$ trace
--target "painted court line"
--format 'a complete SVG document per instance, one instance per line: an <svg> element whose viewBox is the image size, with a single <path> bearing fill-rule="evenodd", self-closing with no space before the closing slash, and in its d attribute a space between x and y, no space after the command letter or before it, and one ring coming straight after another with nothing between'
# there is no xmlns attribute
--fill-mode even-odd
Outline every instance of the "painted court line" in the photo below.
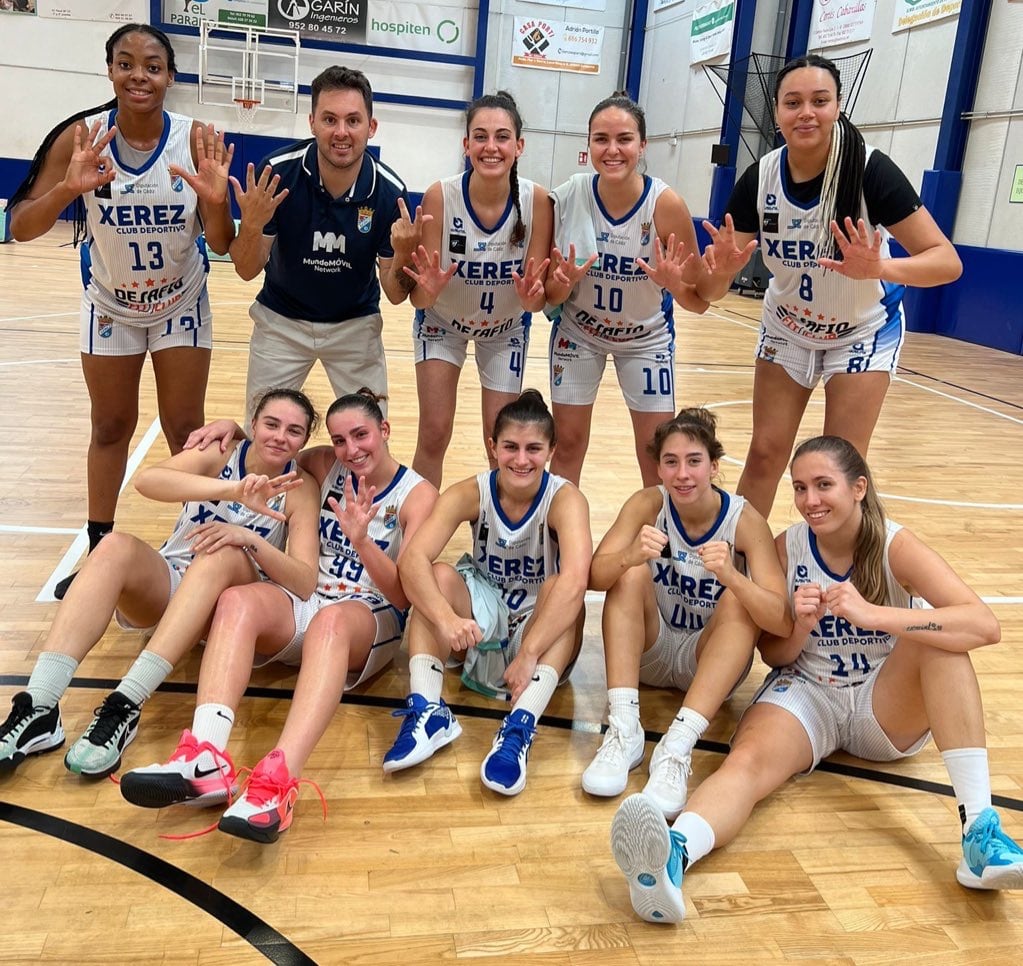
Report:
<svg viewBox="0 0 1023 966"><path fill-rule="evenodd" d="M37 595L36 602L52 602L56 599L53 593L56 583L69 573L88 546L87 530L83 527L75 532L77 536ZM130 455L119 492L123 493L128 481L141 464L160 431L159 419L154 419L136 448Z"/></svg>

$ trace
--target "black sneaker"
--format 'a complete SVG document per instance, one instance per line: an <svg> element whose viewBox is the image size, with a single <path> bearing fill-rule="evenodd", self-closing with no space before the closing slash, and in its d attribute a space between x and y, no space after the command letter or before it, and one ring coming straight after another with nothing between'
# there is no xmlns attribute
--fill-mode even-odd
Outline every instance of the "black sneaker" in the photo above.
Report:
<svg viewBox="0 0 1023 966"><path fill-rule="evenodd" d="M47 707L34 706L31 693L24 691L13 695L11 713L0 727L0 772L13 770L29 755L54 750L64 744L65 734L62 727L59 706Z"/></svg>
<svg viewBox="0 0 1023 966"><path fill-rule="evenodd" d="M67 592L79 571L75 571L58 582L55 586L53 591L54 597L58 600L63 600Z"/></svg>
<svg viewBox="0 0 1023 966"><path fill-rule="evenodd" d="M95 717L85 733L74 744L65 755L64 762L67 769L73 773L102 779L120 768L122 752L137 736L141 708L120 692L114 691L105 698L103 704L94 711Z"/></svg>

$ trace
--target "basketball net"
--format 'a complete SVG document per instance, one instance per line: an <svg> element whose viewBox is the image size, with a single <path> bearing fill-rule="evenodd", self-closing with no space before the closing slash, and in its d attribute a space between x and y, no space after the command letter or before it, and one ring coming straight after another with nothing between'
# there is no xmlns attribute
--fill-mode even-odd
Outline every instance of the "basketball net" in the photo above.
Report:
<svg viewBox="0 0 1023 966"><path fill-rule="evenodd" d="M236 98L234 100L234 104L238 120L243 130L252 130L257 113L261 104L260 100L252 98Z"/></svg>

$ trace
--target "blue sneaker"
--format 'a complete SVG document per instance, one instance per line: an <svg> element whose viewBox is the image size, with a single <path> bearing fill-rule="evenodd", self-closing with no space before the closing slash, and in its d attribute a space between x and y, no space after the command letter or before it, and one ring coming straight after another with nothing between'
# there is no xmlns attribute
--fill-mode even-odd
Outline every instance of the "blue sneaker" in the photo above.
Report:
<svg viewBox="0 0 1023 966"><path fill-rule="evenodd" d="M994 809L988 807L974 821L962 841L963 857L957 869L956 878L961 885L976 889L1000 889L1023 888L1023 852L1017 843L1002 831L998 814Z"/></svg>
<svg viewBox="0 0 1023 966"><path fill-rule="evenodd" d="M507 715L496 735L491 749L481 765L481 781L485 787L504 795L513 796L521 792L526 785L528 752L535 734L535 715L523 710L517 710Z"/></svg>
<svg viewBox="0 0 1023 966"><path fill-rule="evenodd" d="M392 746L383 758L383 770L388 773L415 766L431 757L436 751L455 740L462 732L461 727L443 700L438 703L428 702L421 694L413 693L407 697L407 708L392 712L392 716L404 718L398 734Z"/></svg>
<svg viewBox="0 0 1023 966"><path fill-rule="evenodd" d="M682 878L688 863L685 835L668 828L660 808L643 794L633 794L624 800L614 817L611 828L611 846L616 862L628 881L632 908L642 919L654 923L681 923L686 913L681 890Z"/></svg>

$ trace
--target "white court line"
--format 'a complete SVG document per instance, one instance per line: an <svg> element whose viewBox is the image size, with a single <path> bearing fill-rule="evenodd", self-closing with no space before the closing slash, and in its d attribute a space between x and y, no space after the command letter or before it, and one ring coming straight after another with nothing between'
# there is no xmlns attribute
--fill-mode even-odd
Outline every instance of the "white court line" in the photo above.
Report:
<svg viewBox="0 0 1023 966"><path fill-rule="evenodd" d="M0 367L4 368L17 366L40 365L40 364L49 365L75 363L80 363L80 358L71 358L67 359L43 359L0 362Z"/></svg>
<svg viewBox="0 0 1023 966"><path fill-rule="evenodd" d="M15 534L19 533L32 534L56 534L61 535L78 534L81 528L62 528L31 526L21 526L0 524L0 533L8 533Z"/></svg>
<svg viewBox="0 0 1023 966"><path fill-rule="evenodd" d="M904 377L896 376L897 380L919 389L962 404L968 407L976 409L988 414L996 416L1019 425L1023 425L1023 419L1009 415L971 401L934 388L922 385Z"/></svg>
<svg viewBox="0 0 1023 966"><path fill-rule="evenodd" d="M709 316L715 318L752 330L758 331L760 327L760 322L753 323L746 320L741 319L709 310L703 313L703 317Z"/></svg>
<svg viewBox="0 0 1023 966"><path fill-rule="evenodd" d="M11 322L19 322L50 318L71 317L77 316L81 313L78 311L70 311L68 312L51 313L38 315L19 317L0 317L0 324Z"/></svg>
<svg viewBox="0 0 1023 966"><path fill-rule="evenodd" d="M78 534L36 597L36 602L52 602L56 600L53 590L57 582L69 573L88 545L88 536L85 527L73 532ZM159 419L155 419L147 430L137 447L130 455L119 491L119 495L123 492L128 482L145 457L160 431Z"/></svg>

